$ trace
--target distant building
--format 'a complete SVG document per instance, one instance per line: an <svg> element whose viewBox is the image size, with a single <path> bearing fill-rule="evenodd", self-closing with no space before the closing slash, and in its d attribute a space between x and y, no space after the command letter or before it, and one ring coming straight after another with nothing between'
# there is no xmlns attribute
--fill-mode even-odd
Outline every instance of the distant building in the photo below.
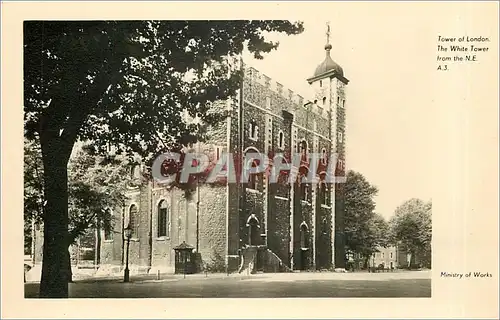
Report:
<svg viewBox="0 0 500 320"><path fill-rule="evenodd" d="M370 266L378 267L382 264L386 268L409 268L411 260L411 255L406 251L402 249L397 246L392 246L384 248L382 247L378 248L378 252L375 252L372 256L369 261ZM421 266L422 262L422 258L417 254L414 258L412 268Z"/></svg>

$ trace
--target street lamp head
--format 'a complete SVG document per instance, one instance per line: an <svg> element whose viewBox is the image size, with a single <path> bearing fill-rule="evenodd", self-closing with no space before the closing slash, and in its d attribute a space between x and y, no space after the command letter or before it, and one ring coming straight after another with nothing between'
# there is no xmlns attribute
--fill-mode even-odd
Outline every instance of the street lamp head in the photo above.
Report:
<svg viewBox="0 0 500 320"><path fill-rule="evenodd" d="M124 230L124 234L126 238L126 239L130 239L132 236L132 229L130 225L128 225Z"/></svg>

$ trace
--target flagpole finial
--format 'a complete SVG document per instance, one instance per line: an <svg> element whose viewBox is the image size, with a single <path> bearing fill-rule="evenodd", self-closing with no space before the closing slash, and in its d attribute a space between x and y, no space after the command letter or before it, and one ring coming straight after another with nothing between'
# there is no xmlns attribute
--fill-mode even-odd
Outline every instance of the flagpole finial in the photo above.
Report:
<svg viewBox="0 0 500 320"><path fill-rule="evenodd" d="M326 50L330 50L332 47L330 43L330 37L331 33L330 28L330 21L327 21L326 24L327 28L326 33L326 43L325 48Z"/></svg>
<svg viewBox="0 0 500 320"><path fill-rule="evenodd" d="M326 23L327 29L326 33L327 39L327 44L331 43L330 42L330 21L327 21Z"/></svg>

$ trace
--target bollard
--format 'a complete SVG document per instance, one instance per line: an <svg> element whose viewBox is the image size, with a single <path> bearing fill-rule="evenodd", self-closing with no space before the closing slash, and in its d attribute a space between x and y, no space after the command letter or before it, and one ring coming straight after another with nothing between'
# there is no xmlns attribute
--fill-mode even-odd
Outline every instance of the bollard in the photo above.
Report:
<svg viewBox="0 0 500 320"><path fill-rule="evenodd" d="M157 280L160 280L160 270L157 270Z"/></svg>

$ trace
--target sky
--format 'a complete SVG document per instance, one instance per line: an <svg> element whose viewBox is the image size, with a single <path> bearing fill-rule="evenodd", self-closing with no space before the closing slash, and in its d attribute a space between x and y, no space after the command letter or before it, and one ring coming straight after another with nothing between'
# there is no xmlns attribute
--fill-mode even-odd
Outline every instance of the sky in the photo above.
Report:
<svg viewBox="0 0 500 320"><path fill-rule="evenodd" d="M257 60L245 52L243 58L245 62L309 100L309 86L305 79L311 77L317 65L321 63L325 56L324 46L326 42L326 22L330 21L331 29L332 59L343 67L345 77L350 81L347 87L346 109L347 133L347 168L363 174L370 183L378 187L379 191L376 197L376 211L388 219L394 214L394 210L405 201L415 197L426 201L431 200L431 182L428 178L431 170L430 143L432 136L429 122L432 112L429 101L432 81L427 82L425 68L429 68L429 55L419 55L425 39L421 39L425 34L425 22L414 23L410 10L388 19L382 15L374 15L366 8L357 17L364 20L363 25L349 14L343 15L341 8L336 15L304 21L305 32L296 36L273 35L268 38L281 42L278 49L264 56L264 60Z"/></svg>

